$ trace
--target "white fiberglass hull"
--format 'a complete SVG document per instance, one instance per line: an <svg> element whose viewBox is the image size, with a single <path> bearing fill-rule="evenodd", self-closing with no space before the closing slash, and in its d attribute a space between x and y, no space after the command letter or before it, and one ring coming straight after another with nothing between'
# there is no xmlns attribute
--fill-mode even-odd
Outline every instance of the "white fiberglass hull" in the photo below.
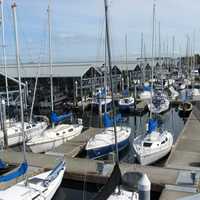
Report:
<svg viewBox="0 0 200 200"><path fill-rule="evenodd" d="M133 147L136 154L137 159L141 165L146 165L151 164L157 161L167 155L171 150L173 143L173 137L171 133L166 131L165 130L165 134L167 138L167 142L164 143L166 144L162 144L157 141L151 141L155 144L153 148L142 147L143 140L143 136L142 135L137 137L134 141L133 143ZM159 143L159 146L156 145Z"/></svg>
<svg viewBox="0 0 200 200"><path fill-rule="evenodd" d="M101 133L97 134L89 140L87 144L85 149L86 149L88 157L92 159L94 159L107 155L112 152L115 148L115 140L113 127L109 128L107 128ZM131 128L125 127L121 127L117 126L117 143L118 149L119 151L125 148L129 143L129 139L131 132Z"/></svg>
<svg viewBox="0 0 200 200"><path fill-rule="evenodd" d="M148 104L148 108L150 112L157 114L163 113L164 112L168 110L170 105L170 101L167 99L166 99L164 104L162 104L158 107L154 106L154 104L150 103Z"/></svg>
<svg viewBox="0 0 200 200"><path fill-rule="evenodd" d="M57 127L46 130L41 137L37 137L27 142L27 147L28 145L32 152L37 153L47 152L48 151L54 149L59 146L70 140L79 135L80 135L83 128L83 126L81 125L57 125Z"/></svg>
<svg viewBox="0 0 200 200"><path fill-rule="evenodd" d="M139 200L139 196L138 193L134 192L127 191L123 189L120 189L120 193L117 192L112 194L107 200Z"/></svg>
<svg viewBox="0 0 200 200"><path fill-rule="evenodd" d="M51 200L55 194L60 185L64 175L65 167L60 171L60 172L56 178L46 187L43 186L42 181L52 172L50 171L46 172L33 177L28 181L28 185L26 187L25 185L25 181L23 181L5 190L1 190L0 193L0 199L3 200L34 200ZM33 181L36 180L35 182Z"/></svg>
<svg viewBox="0 0 200 200"><path fill-rule="evenodd" d="M140 94L139 96L141 100L150 100L151 98L151 92L149 91L145 91L141 93Z"/></svg>
<svg viewBox="0 0 200 200"><path fill-rule="evenodd" d="M21 130L22 125L21 124L20 122L17 122L12 125L13 126L7 127L8 145L8 146L12 146L17 145L23 142L23 136ZM39 122L34 125L26 122L24 123L24 127L26 138L24 139L28 140L34 137L37 137L41 135L47 127L47 123L45 122ZM4 139L3 132L1 132L0 135L0 143L2 144L4 143Z"/></svg>

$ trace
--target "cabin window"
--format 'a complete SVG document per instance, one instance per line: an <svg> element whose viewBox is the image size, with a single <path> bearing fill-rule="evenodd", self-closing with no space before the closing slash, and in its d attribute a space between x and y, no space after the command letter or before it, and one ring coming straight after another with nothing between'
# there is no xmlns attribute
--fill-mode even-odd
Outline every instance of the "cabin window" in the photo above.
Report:
<svg viewBox="0 0 200 200"><path fill-rule="evenodd" d="M57 133L55 134L58 136L61 134Z"/></svg>
<svg viewBox="0 0 200 200"><path fill-rule="evenodd" d="M37 125L33 124L32 123L32 127L35 127Z"/></svg>
<svg viewBox="0 0 200 200"><path fill-rule="evenodd" d="M167 143L168 139L168 138L166 138L165 140Z"/></svg>
<svg viewBox="0 0 200 200"><path fill-rule="evenodd" d="M27 126L26 129L30 129L31 127L32 126Z"/></svg>
<svg viewBox="0 0 200 200"><path fill-rule="evenodd" d="M65 132L64 130L63 134L67 133Z"/></svg>
<svg viewBox="0 0 200 200"><path fill-rule="evenodd" d="M152 143L150 143L144 142L143 145L145 147L151 147L152 145Z"/></svg>
<svg viewBox="0 0 200 200"><path fill-rule="evenodd" d="M68 132L72 132L73 130L73 128L72 128L68 130Z"/></svg>

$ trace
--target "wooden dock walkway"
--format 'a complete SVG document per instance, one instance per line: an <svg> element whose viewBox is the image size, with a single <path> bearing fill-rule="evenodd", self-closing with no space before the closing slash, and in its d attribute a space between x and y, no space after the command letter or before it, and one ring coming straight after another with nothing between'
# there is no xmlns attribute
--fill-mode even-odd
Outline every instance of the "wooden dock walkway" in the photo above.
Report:
<svg viewBox="0 0 200 200"><path fill-rule="evenodd" d="M175 169L179 170L179 176L180 178L186 176L187 176L187 181L190 180L191 172L195 172L200 175L200 111L198 107L194 106L193 110L187 122L186 123L184 128L180 134L174 147L173 148L169 157L165 164L165 167L169 169ZM169 200L167 199L173 200L177 199L177 198L189 196L196 193L196 189L194 185L192 184L185 183L179 184L178 179L171 185L166 187L163 191L161 195L160 200ZM187 175L188 172L188 177Z"/></svg>

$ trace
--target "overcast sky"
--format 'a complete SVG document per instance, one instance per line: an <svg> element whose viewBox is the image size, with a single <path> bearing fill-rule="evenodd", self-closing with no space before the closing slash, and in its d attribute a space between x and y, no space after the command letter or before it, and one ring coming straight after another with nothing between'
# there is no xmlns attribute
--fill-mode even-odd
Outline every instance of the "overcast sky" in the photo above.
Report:
<svg viewBox="0 0 200 200"><path fill-rule="evenodd" d="M104 0L52 0L52 41L53 61L90 60L94 60L101 59L104 55L104 44L103 40L104 36ZM125 36L127 33L128 43L128 58L131 59L140 54L141 34L143 31L147 57L151 51L152 19L152 14L153 0L109 0L110 23L112 46L112 54L115 59L125 59ZM195 52L199 51L200 47L200 0L156 0L157 40L158 38L158 21L160 21L161 27L161 33L162 53L167 53L167 42L168 44L168 54L172 54L172 37L175 36L175 52L185 54L186 50L186 35L188 34L193 42L195 37ZM48 0L17 0L17 12L19 31L20 53L22 62L33 61L38 62L40 56L42 62L47 61L48 51L48 25L47 12ZM13 25L11 6L12 0L5 0L4 6L7 53L9 60L13 59L15 54L14 48Z"/></svg>

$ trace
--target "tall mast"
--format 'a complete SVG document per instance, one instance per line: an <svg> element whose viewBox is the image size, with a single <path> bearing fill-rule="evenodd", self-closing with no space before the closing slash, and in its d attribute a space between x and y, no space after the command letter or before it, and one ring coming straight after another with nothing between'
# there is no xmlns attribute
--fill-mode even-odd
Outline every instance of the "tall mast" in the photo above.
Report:
<svg viewBox="0 0 200 200"><path fill-rule="evenodd" d="M105 66L104 78L104 82L105 96L105 108L104 112L107 112L107 105L106 101L107 95L107 72L108 74L107 65L107 42L106 33L106 29L105 32L105 64L104 68Z"/></svg>
<svg viewBox="0 0 200 200"><path fill-rule="evenodd" d="M155 30L154 31L155 27L155 11L156 5L154 0L153 7L153 22L152 37L152 63L151 61L152 65L151 78L152 79L151 88L151 105L152 107L152 103L153 89L153 85L154 71L154 42L155 32L154 34ZM152 118L152 111L150 111L150 118Z"/></svg>
<svg viewBox="0 0 200 200"><path fill-rule="evenodd" d="M49 1L48 10L47 8L48 16L48 21L49 37L49 57L50 73L50 77L51 93L51 109L52 113L54 111L53 96L53 72L52 57L52 43L51 28L51 1ZM52 127L54 127L54 123L53 122Z"/></svg>
<svg viewBox="0 0 200 200"><path fill-rule="evenodd" d="M108 15L108 9L107 0L104 0L105 11L105 15L106 31L107 47L108 58L109 72L110 77L111 93L112 100L113 116L114 131L115 141L115 161L118 165L119 163L119 158L118 151L117 138L116 123L115 116L116 112L114 102L113 86L112 75L112 68L111 57L110 40L109 32Z"/></svg>
<svg viewBox="0 0 200 200"><path fill-rule="evenodd" d="M22 129L23 143L24 159L26 162L26 154L25 137L24 124L24 120L23 103L22 95L21 80L21 74L20 57L19 45L18 38L18 28L17 24L16 9L16 3L14 2L11 7L12 7L13 18L14 24L15 41L16 51L16 59L18 75L19 83L20 102L21 119Z"/></svg>
<svg viewBox="0 0 200 200"><path fill-rule="evenodd" d="M125 34L125 55L126 59L125 57L126 63L126 80L128 89L129 91L129 83L128 70L128 57L127 59L128 55L128 43L127 34Z"/></svg>
<svg viewBox="0 0 200 200"><path fill-rule="evenodd" d="M143 35L143 31L141 34L141 50L140 54L141 52L140 57L140 69L142 70L143 76L142 74L143 78L142 76L143 82L145 81L144 78L144 70L143 59L142 61L143 57L143 50L144 46Z"/></svg>
<svg viewBox="0 0 200 200"><path fill-rule="evenodd" d="M3 0L0 0L1 12L1 18L2 34L2 40L3 56L4 67L5 79L6 92L7 100L7 105L9 106L10 103L9 102L8 86L7 70L7 62L6 51L5 36L4 21L4 11L3 4Z"/></svg>

